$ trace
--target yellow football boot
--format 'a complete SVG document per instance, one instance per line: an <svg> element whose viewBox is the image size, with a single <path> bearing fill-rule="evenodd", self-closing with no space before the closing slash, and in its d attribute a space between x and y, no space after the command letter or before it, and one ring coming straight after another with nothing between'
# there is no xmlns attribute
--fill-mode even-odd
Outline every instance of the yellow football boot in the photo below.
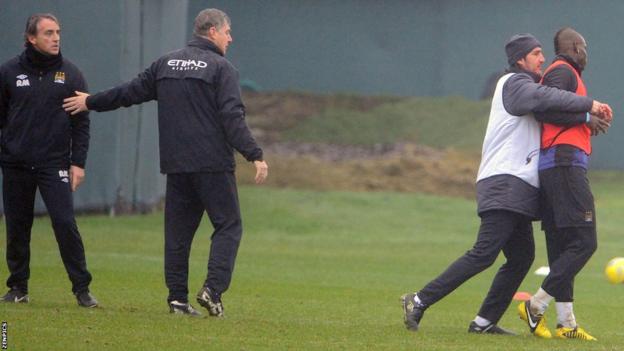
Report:
<svg viewBox="0 0 624 351"><path fill-rule="evenodd" d="M571 328L565 327L558 325L556 330L555 337L563 339L578 339L590 341L597 341L597 339L589 334L583 329L579 327Z"/></svg>
<svg viewBox="0 0 624 351"><path fill-rule="evenodd" d="M526 321L532 334L538 337L547 339L552 338L552 335L546 324L546 318L542 315L535 315L530 312L530 301L519 303L518 308L518 312L519 316L522 320Z"/></svg>

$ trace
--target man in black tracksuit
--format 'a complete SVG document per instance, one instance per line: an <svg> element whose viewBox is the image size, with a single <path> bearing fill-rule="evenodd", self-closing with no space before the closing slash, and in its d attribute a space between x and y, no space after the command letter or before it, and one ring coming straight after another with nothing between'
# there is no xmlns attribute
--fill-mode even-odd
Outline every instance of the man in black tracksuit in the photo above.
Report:
<svg viewBox="0 0 624 351"><path fill-rule="evenodd" d="M86 110L106 111L154 100L158 100L161 172L167 175L165 215L165 278L169 292L168 301L171 313L199 314L188 302L188 261L192 241L205 209L214 227L206 280L196 300L209 311L210 316L223 316L221 296L229 287L242 231L242 226L234 172L235 164L233 148L256 166L256 182L261 183L266 178L267 168L262 151L257 145L246 124L244 106L241 100L237 70L223 57L231 40L229 18L221 10L207 9L200 12L195 20L194 37L185 48L166 54L157 60L134 80L91 96L80 93L75 97L66 99L65 109L74 113Z"/></svg>
<svg viewBox="0 0 624 351"><path fill-rule="evenodd" d="M6 284L11 290L1 298L3 302L28 302L28 288L31 233L35 196L38 187L50 216L62 259L72 284L72 289L81 307L96 307L98 302L89 294L89 287L92 277L87 269L83 244L74 218L72 193L83 179L89 139L89 119L86 111L78 118L71 118L62 108L62 101L76 90L86 90L86 85L83 76L76 66L62 57L59 47L60 29L57 18L50 14L38 14L30 17L25 31L26 49L18 56L0 66L0 113L1 143L0 160L3 176L3 201L6 220L7 242L7 262L10 274Z"/></svg>

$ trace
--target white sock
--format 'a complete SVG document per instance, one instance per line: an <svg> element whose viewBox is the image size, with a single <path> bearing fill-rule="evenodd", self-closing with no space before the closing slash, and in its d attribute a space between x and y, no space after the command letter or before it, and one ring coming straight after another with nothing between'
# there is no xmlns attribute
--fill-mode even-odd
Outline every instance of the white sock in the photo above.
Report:
<svg viewBox="0 0 624 351"><path fill-rule="evenodd" d="M485 327L491 324L492 322L487 319L481 317L477 315L474 320L475 323L480 327Z"/></svg>
<svg viewBox="0 0 624 351"><path fill-rule="evenodd" d="M556 302L557 319L557 323L567 328L576 328L576 322L575 317L573 311L573 302Z"/></svg>
<svg viewBox="0 0 624 351"><path fill-rule="evenodd" d="M422 303L420 299L417 294L414 294L414 298L413 299L417 306L418 305L422 305Z"/></svg>
<svg viewBox="0 0 624 351"><path fill-rule="evenodd" d="M546 310L550 302L554 298L541 288L531 297L530 301L531 313L542 315Z"/></svg>

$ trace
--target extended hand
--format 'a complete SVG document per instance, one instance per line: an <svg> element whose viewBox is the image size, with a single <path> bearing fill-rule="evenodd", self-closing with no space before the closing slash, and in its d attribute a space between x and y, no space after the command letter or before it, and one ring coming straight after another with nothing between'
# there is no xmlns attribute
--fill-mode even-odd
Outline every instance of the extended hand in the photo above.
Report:
<svg viewBox="0 0 624 351"><path fill-rule="evenodd" d="M71 97L63 99L64 105L63 103L63 108L72 115L74 115L88 110L86 103L86 100L89 94L75 90L76 96Z"/></svg>
<svg viewBox="0 0 624 351"><path fill-rule="evenodd" d="M83 181L85 176L85 172L83 168L76 166L72 165L70 168L69 173L71 187L72 191L76 191L76 190L82 182Z"/></svg>
<svg viewBox="0 0 624 351"><path fill-rule="evenodd" d="M255 182L256 184L260 184L264 182L268 175L268 166L266 162L264 161L254 161L254 164L256 168Z"/></svg>
<svg viewBox="0 0 624 351"><path fill-rule="evenodd" d="M601 111L602 115L606 116L608 118L606 118L608 122L611 122L613 117L613 112L611 108L608 104L603 104L601 107Z"/></svg>
<svg viewBox="0 0 624 351"><path fill-rule="evenodd" d="M592 106L592 108L590 112L591 114L603 119L608 120L606 121L611 122L613 116L613 112L611 108L608 104L602 103L598 101L594 100Z"/></svg>

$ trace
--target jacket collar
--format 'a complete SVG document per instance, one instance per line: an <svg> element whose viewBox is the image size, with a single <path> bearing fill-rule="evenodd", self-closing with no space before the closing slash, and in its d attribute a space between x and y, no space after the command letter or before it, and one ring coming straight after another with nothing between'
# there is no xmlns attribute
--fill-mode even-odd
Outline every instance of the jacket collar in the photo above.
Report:
<svg viewBox="0 0 624 351"><path fill-rule="evenodd" d="M564 54L558 54L553 61L554 62L559 60L564 61L569 64L576 70L579 75L580 76L582 72L579 65L569 56Z"/></svg>
<svg viewBox="0 0 624 351"><path fill-rule="evenodd" d="M195 35L193 35L193 38L189 41L187 45L193 47L197 47L204 50L209 50L221 56L225 56L222 52L213 42L206 38Z"/></svg>
<svg viewBox="0 0 624 351"><path fill-rule="evenodd" d="M516 65L512 65L514 66L509 67L507 71L507 72L518 73L523 73L529 75L536 83L540 81L542 77L541 75L534 72L525 70Z"/></svg>
<svg viewBox="0 0 624 351"><path fill-rule="evenodd" d="M19 59L20 64L25 68L34 71L41 71L46 72L57 69L61 66L63 61L63 57L61 53L57 55L45 55L36 50L30 43L26 43L26 49L20 54Z"/></svg>

